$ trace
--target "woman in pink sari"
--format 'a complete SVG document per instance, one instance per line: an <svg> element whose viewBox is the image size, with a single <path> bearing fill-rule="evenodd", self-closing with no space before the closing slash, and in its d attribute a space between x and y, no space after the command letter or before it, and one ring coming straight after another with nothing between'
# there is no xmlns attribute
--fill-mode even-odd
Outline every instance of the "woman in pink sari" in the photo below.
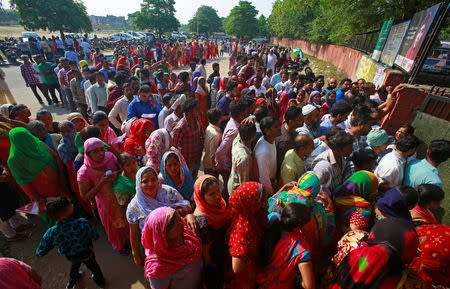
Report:
<svg viewBox="0 0 450 289"><path fill-rule="evenodd" d="M97 207L100 219L107 233L109 241L114 249L120 253L126 253L130 251L127 245L129 237L128 223L124 212L119 205L115 196L112 192L112 186L117 176L117 159L112 153L106 152L103 142L99 139L94 137L87 140L84 144L84 165L78 170L77 179L81 196L90 202L93 207Z"/></svg>
<svg viewBox="0 0 450 289"><path fill-rule="evenodd" d="M410 212L413 221L416 226L423 225L435 225L440 224L430 209L435 209L439 207L445 196L445 194L441 187L431 184L420 184L417 188L419 195L419 199L418 203Z"/></svg>
<svg viewBox="0 0 450 289"><path fill-rule="evenodd" d="M148 138L145 144L146 152L146 157L145 162L146 166L152 167L158 174L160 173L161 163L162 158L165 152L170 151L176 152L180 159L181 166L187 167L185 160L182 156L178 149L172 146L172 139L168 131L164 128L153 131Z"/></svg>
<svg viewBox="0 0 450 289"><path fill-rule="evenodd" d="M199 77L197 81L197 87L195 91L195 97L199 102L200 109L201 115L200 114L201 121L203 128L204 131L208 125L208 120L207 113L208 109L207 100L209 93L208 89L206 86L206 79L203 77Z"/></svg>
<svg viewBox="0 0 450 289"><path fill-rule="evenodd" d="M180 289L192 289L201 288L201 275L203 267L202 252L202 243L200 238L194 233L189 228L175 209L168 207L161 207L152 211L147 218L142 233L142 244L145 249L146 256L145 265L145 276L149 281L152 289L161 289L165 288Z"/></svg>

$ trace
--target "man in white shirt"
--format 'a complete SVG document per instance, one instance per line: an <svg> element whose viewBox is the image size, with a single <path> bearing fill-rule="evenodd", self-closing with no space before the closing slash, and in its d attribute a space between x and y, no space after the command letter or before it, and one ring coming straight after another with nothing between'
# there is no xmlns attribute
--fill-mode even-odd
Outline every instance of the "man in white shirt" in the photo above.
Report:
<svg viewBox="0 0 450 289"><path fill-rule="evenodd" d="M274 49L272 48L267 56L267 62L266 66L267 70L270 69L273 71L271 72L275 72L275 66L277 61L277 57L275 53L274 55Z"/></svg>
<svg viewBox="0 0 450 289"><path fill-rule="evenodd" d="M290 87L288 82L289 80L289 73L287 72L282 72L281 75L281 82L277 83L274 87L277 92L278 96L279 95L284 92L286 92L287 93Z"/></svg>
<svg viewBox="0 0 450 289"><path fill-rule="evenodd" d="M255 94L258 98L261 93L264 94L266 93L266 89L263 85L262 87L262 77L260 76L255 76L254 81L254 85L250 86L249 89L252 90L252 88L255 92Z"/></svg>
<svg viewBox="0 0 450 289"><path fill-rule="evenodd" d="M395 149L391 152L387 154L382 158L374 172L374 173L378 180L379 184L379 191L384 192L393 188L399 188L403 184L404 174L407 163L407 159L416 152L417 147L419 144L419 139L415 135L406 133L400 136L396 143Z"/></svg>
<svg viewBox="0 0 450 289"><path fill-rule="evenodd" d="M172 112L170 102L172 98L172 96L171 94L167 94L162 97L162 103L163 107L158 116L158 124L159 128L163 128L164 126L164 121L167 116Z"/></svg>
<svg viewBox="0 0 450 289"><path fill-rule="evenodd" d="M258 141L256 145L254 150L258 168L260 181L264 186L268 194L272 195L277 187L278 186L276 178L277 168L277 152L275 144L275 138L281 135L281 128L279 123L277 119L271 116L269 116L262 119L260 125L263 135Z"/></svg>
<svg viewBox="0 0 450 289"><path fill-rule="evenodd" d="M164 128L170 133L173 129L177 123L183 116L183 112L181 106L184 102L186 99L186 97L183 93L182 95L177 98L178 97L173 97L171 100L171 108L173 111L170 115L165 118L164 123Z"/></svg>
<svg viewBox="0 0 450 289"><path fill-rule="evenodd" d="M114 105L108 116L108 118L112 125L119 130L120 130L123 122L127 120L127 110L128 106L133 99L134 99L133 90L130 84L129 83L125 83L122 88L123 94L124 94Z"/></svg>

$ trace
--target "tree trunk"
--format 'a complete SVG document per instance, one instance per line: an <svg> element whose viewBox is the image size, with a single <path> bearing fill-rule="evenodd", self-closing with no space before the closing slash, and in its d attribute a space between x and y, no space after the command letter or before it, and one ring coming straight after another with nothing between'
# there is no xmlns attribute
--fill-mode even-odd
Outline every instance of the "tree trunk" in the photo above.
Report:
<svg viewBox="0 0 450 289"><path fill-rule="evenodd" d="M61 29L60 32L61 40L65 41L63 40L65 40L65 36L63 31Z"/></svg>

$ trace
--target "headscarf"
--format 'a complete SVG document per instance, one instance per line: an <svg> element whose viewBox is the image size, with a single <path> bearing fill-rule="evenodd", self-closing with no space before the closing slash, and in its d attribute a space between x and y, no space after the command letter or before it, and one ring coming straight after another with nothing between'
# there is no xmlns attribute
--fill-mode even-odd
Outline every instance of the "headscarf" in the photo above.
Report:
<svg viewBox="0 0 450 289"><path fill-rule="evenodd" d="M308 103L315 106L320 105L315 103L314 103L313 99L315 96L320 94L320 92L315 90L314 92L313 90L310 94L310 95Z"/></svg>
<svg viewBox="0 0 450 289"><path fill-rule="evenodd" d="M66 119L71 122L76 119L80 119L85 123L85 127L88 126L89 126L89 124L86 120L82 115L82 114L77 112L73 112L69 114L68 114Z"/></svg>
<svg viewBox="0 0 450 289"><path fill-rule="evenodd" d="M161 184L158 178L158 184L156 198L147 195L143 192L141 187L142 175L147 172L152 171L157 177L156 171L150 167L141 167L136 174L136 195L131 201L126 212L127 220L131 223L136 223L140 219L144 219L154 210L160 207L189 207L189 201L183 200L180 194L174 189L169 186Z"/></svg>
<svg viewBox="0 0 450 289"><path fill-rule="evenodd" d="M196 204L196 212L198 211L199 214L205 216L207 219L207 223L213 227L214 229L218 229L225 225L229 222L229 214L226 207L227 206L225 200L221 197L221 203L220 208L213 207L206 203L203 196L202 191L202 187L205 180L211 178L218 180L214 176L206 174L207 175L203 175L197 179L194 185L194 200Z"/></svg>
<svg viewBox="0 0 450 289"><path fill-rule="evenodd" d="M129 67L126 59L125 56L119 56L116 66L116 70L118 71L121 70L120 67L127 69L125 70L130 70L130 68Z"/></svg>
<svg viewBox="0 0 450 289"><path fill-rule="evenodd" d="M172 274L185 265L191 264L200 258L202 254L202 244L201 239L192 232L186 224L184 224L183 235L183 244L178 246L170 246L166 239L167 233L167 227L176 212L174 208L162 207L156 209L150 213L146 220L142 233L142 244L146 250L145 271L146 278L155 278L157 279L166 277Z"/></svg>
<svg viewBox="0 0 450 289"><path fill-rule="evenodd" d="M239 257L246 256L250 254L255 256L259 247L260 241L267 223L267 214L264 207L267 200L266 194L262 184L255 182L245 182L238 187L231 195L229 201L229 210L231 219L229 245L229 250L232 257Z"/></svg>
<svg viewBox="0 0 450 289"><path fill-rule="evenodd" d="M194 192L194 181L190 172L187 167L182 166L180 159L179 153L173 151L169 151L164 154L161 163L161 174L165 184L174 188L181 193L182 196L187 200L191 199ZM172 154L176 156L176 157L180 163L180 169L179 171L182 184L183 185L179 186L171 179L166 170L166 161L168 157Z"/></svg>
<svg viewBox="0 0 450 289"><path fill-rule="evenodd" d="M418 205L416 205L413 209L414 212L420 215L420 217L419 218L415 217L413 221L416 223L431 224L440 224L439 222L432 213L428 210L423 208Z"/></svg>
<svg viewBox="0 0 450 289"><path fill-rule="evenodd" d="M76 147L79 154L84 154L84 143L82 139L81 138L80 132L77 132L75 136L74 143Z"/></svg>
<svg viewBox="0 0 450 289"><path fill-rule="evenodd" d="M103 142L98 138L94 137L90 138L84 142L84 165L89 168L98 168L105 167L109 169L114 168L116 168L116 157L110 152L105 152L105 154L104 159L100 163L93 160L89 157L88 153L95 149L99 148L103 148L105 147Z"/></svg>
<svg viewBox="0 0 450 289"><path fill-rule="evenodd" d="M10 104L4 104L0 106L0 114L7 118L9 118L9 108L14 105Z"/></svg>
<svg viewBox="0 0 450 289"><path fill-rule="evenodd" d="M393 188L385 192L385 194L381 198L377 200L377 208L385 218L397 218L402 219L406 221L413 222L405 199L403 196L397 189Z"/></svg>
<svg viewBox="0 0 450 289"><path fill-rule="evenodd" d="M152 132L148 138L145 143L146 153L146 166L152 167L158 174L160 171L161 160L164 153L169 150L170 146L170 136L167 130L162 128Z"/></svg>
<svg viewBox="0 0 450 289"><path fill-rule="evenodd" d="M225 77L224 77L220 79L219 86L221 91L226 91L226 85L225 83L227 78Z"/></svg>
<svg viewBox="0 0 450 289"><path fill-rule="evenodd" d="M201 73L199 71L195 70L192 74L190 82L190 86L192 90L194 87L194 79L197 77L201 76Z"/></svg>
<svg viewBox="0 0 450 289"><path fill-rule="evenodd" d="M33 135L26 129L22 127L12 129L9 133L9 137L11 145L9 157L7 163L12 175L20 186L26 185L35 179L41 172L44 166L48 165L58 171L58 168L56 160L46 145Z"/></svg>
<svg viewBox="0 0 450 289"><path fill-rule="evenodd" d="M362 246L350 252L344 259L340 265L336 270L334 275L328 288L344 288L349 289L360 288L375 289L400 288L392 286L392 284L398 284L404 274L405 264L410 263L416 253L419 241L417 234L412 223L396 218L387 218L376 223L367 240L362 242Z"/></svg>
<svg viewBox="0 0 450 289"><path fill-rule="evenodd" d="M255 108L261 105L265 105L267 108L268 106L267 102L265 98L258 98L255 103Z"/></svg>
<svg viewBox="0 0 450 289"><path fill-rule="evenodd" d="M131 66L134 67L135 65L139 65L139 57L136 55L135 55L132 57L133 61L133 62Z"/></svg>
<svg viewBox="0 0 450 289"><path fill-rule="evenodd" d="M59 155L64 163L74 160L78 152L75 142L76 130L74 124L69 121L64 121L60 122L60 126L62 126L71 125L72 129L72 131L63 136L57 149Z"/></svg>
<svg viewBox="0 0 450 289"><path fill-rule="evenodd" d="M328 97L331 93L337 94L336 93L336 91L332 90L330 90L330 92L329 90L325 96L325 100L326 102L330 107L330 109L335 102L331 102Z"/></svg>
<svg viewBox="0 0 450 289"><path fill-rule="evenodd" d="M198 93L203 96L207 96L208 94L208 90L206 86L206 79L203 77L199 77L197 81L197 83L195 93ZM199 83L201 79L204 79L205 81L205 85L203 87L199 85Z"/></svg>
<svg viewBox="0 0 450 289"><path fill-rule="evenodd" d="M279 108L279 117L282 118L284 117L284 114L288 107L289 103L289 97L288 93L285 92L280 95L280 100L278 104Z"/></svg>
<svg viewBox="0 0 450 289"><path fill-rule="evenodd" d="M137 154L137 149L141 148L144 149L145 147L145 143L147 139L147 136L142 132L146 129L153 126L154 125L152 121L148 119L142 118L135 121L131 124L130 131L130 136L125 140L124 145L124 150L132 154Z"/></svg>

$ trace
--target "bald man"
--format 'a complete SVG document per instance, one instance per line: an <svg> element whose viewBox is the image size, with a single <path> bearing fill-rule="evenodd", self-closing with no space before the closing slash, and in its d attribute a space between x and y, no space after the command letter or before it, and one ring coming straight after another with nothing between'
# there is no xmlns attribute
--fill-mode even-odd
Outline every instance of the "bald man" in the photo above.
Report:
<svg viewBox="0 0 450 289"><path fill-rule="evenodd" d="M336 89L337 85L337 80L334 78L330 78L328 82L328 85L326 89L327 91L328 93L328 91Z"/></svg>
<svg viewBox="0 0 450 289"><path fill-rule="evenodd" d="M314 147L313 139L309 136L305 134L296 136L294 141L295 145L294 149L289 149L286 153L280 169L280 181L279 185L280 187L292 181L297 181L300 177L305 171L304 166L304 161L309 154L313 151Z"/></svg>

